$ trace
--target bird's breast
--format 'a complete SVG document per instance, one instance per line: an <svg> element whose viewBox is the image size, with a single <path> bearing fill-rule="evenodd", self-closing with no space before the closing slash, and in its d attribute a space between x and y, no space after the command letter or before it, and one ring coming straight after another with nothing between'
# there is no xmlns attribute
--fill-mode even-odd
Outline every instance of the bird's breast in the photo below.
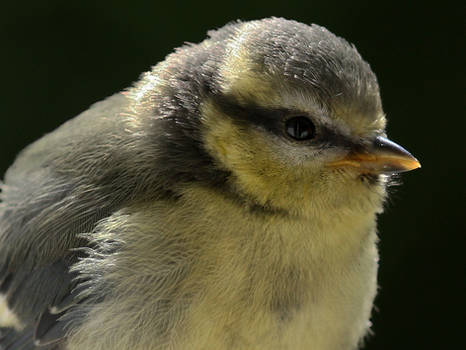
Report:
<svg viewBox="0 0 466 350"><path fill-rule="evenodd" d="M198 258L191 271L193 280L187 284L202 286L195 293L183 323L187 331L178 349L310 349L349 349L354 347L369 327L369 319L373 298L375 294L377 258L374 214L364 215L335 216L333 220L300 220L280 215L270 215L251 213L228 202L211 204L212 195L196 189L197 209L202 210L202 218L194 225L203 236Z"/></svg>

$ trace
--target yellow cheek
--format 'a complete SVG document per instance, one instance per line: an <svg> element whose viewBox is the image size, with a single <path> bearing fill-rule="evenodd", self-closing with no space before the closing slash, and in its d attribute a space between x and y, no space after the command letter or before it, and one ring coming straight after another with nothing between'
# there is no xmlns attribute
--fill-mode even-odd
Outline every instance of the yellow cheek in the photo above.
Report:
<svg viewBox="0 0 466 350"><path fill-rule="evenodd" d="M205 132L205 144L207 149L217 160L219 165L233 172L240 187L247 191L252 187L260 186L260 182L258 175L265 166L266 160L260 149L253 145L253 132L244 130L240 132L237 127L227 116L218 117L218 112L204 113L207 120L208 127Z"/></svg>
<svg viewBox="0 0 466 350"><path fill-rule="evenodd" d="M290 171L282 161L278 160L263 132L253 128L244 129L237 125L227 116L222 115L212 104L205 104L203 114L206 127L204 131L205 143L207 150L217 161L219 166L233 172L232 184L239 192L255 198L260 204L281 208L286 207L291 198L296 199L296 182L301 175ZM302 197L302 187L298 195Z"/></svg>

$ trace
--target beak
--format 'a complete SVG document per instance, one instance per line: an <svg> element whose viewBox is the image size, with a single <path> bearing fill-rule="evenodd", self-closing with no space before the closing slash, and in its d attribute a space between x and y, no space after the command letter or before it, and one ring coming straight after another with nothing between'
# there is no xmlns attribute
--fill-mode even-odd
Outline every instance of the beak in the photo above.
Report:
<svg viewBox="0 0 466 350"><path fill-rule="evenodd" d="M421 167L419 161L401 146L383 137L377 137L371 145L357 151L353 151L346 155L345 157L329 163L326 165L332 167L351 167L359 169L361 172L380 173L388 174L397 173L413 170Z"/></svg>

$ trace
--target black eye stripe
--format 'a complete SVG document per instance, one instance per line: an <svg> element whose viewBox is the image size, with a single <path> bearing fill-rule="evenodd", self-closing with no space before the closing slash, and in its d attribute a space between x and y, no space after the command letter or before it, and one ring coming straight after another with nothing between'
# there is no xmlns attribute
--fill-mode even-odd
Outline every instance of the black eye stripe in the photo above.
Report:
<svg viewBox="0 0 466 350"><path fill-rule="evenodd" d="M270 108L263 108L251 103L244 105L240 104L234 97L222 95L218 95L211 98L216 107L235 122L247 128L252 124L260 127L278 136L297 141L286 133L286 122L295 117L299 117L308 118L313 124L313 120L302 111L279 108L274 109ZM355 147L355 143L335 130L326 126L318 124L314 126L314 132L312 137L305 139L312 142L314 147L326 148L341 147L345 149L350 149ZM296 140L304 143L305 140Z"/></svg>
<svg viewBox="0 0 466 350"><path fill-rule="evenodd" d="M314 120L303 111L294 110L283 108L263 108L251 102L242 104L234 97L226 95L217 95L210 98L213 104L234 122L246 129L251 127L251 124L259 127L278 136L286 138L290 140L301 142L307 140L312 142L313 146L325 148L341 147L348 149L354 146L354 142L342 135L336 130L321 124L314 125ZM312 137L297 140L286 133L286 125L287 121L296 117L308 118L314 126Z"/></svg>
<svg viewBox="0 0 466 350"><path fill-rule="evenodd" d="M244 120L258 125L263 124L267 124L277 122L279 123L283 116L287 113L287 109L270 109L261 107L251 103L244 105L239 104L234 98L227 96L217 96L214 100L216 106L223 112L234 119Z"/></svg>
<svg viewBox="0 0 466 350"><path fill-rule="evenodd" d="M240 123L244 123L245 125L252 124L263 128L278 135L283 135L283 123L286 116L299 114L301 113L283 108L264 108L251 103L244 105L239 104L234 97L224 96L216 96L213 101L217 107L234 121Z"/></svg>

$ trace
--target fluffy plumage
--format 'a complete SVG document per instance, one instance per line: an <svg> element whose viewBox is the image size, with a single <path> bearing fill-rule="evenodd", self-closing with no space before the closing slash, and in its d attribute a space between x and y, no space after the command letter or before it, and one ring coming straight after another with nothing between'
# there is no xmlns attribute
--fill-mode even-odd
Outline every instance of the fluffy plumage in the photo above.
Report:
<svg viewBox="0 0 466 350"><path fill-rule="evenodd" d="M99 103L23 150L6 174L2 188L0 214L0 290L15 318L15 327L0 334L0 349L65 349L69 350L140 349L354 349L366 333L376 285L377 259L375 225L376 214L382 211L387 176L342 167L329 169L325 164L347 154L349 150L367 148L375 138L384 134L385 119L374 74L351 45L320 27L275 18L232 24L211 33L201 44L184 46L142 76L134 86ZM299 144L283 135L283 120L291 115L310 115L317 128L317 138Z"/></svg>

